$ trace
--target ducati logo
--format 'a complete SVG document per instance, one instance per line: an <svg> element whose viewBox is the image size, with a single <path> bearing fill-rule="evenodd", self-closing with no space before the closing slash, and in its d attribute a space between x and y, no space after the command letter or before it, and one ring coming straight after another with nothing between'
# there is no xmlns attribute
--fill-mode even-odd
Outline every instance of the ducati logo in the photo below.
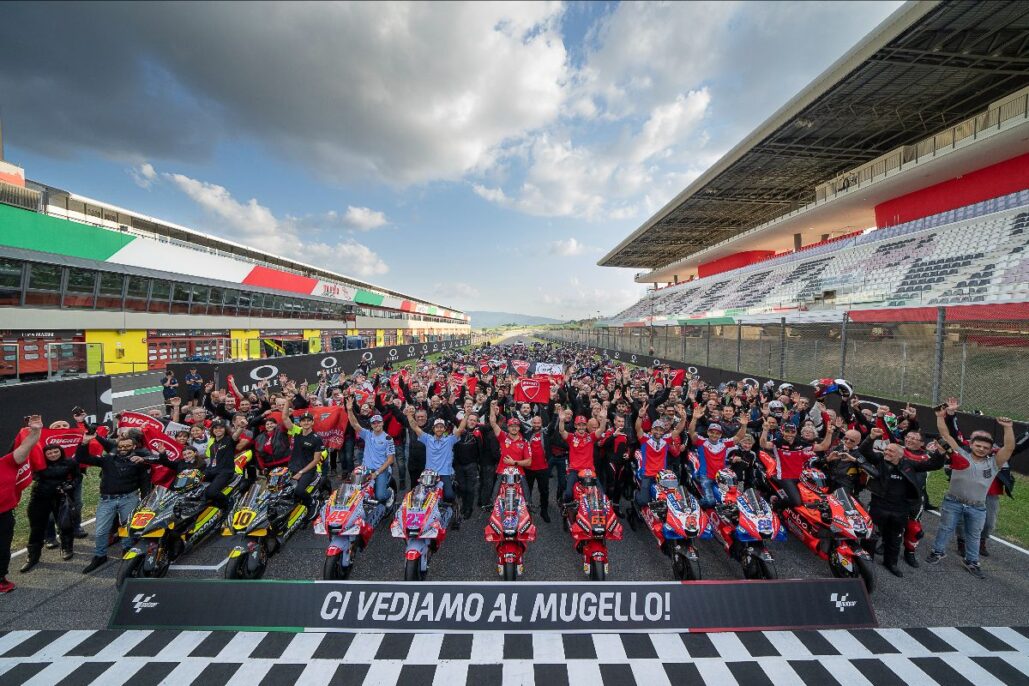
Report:
<svg viewBox="0 0 1029 686"><path fill-rule="evenodd" d="M147 609L156 607L159 603L152 599L156 598L156 594L145 595L141 593L135 596L132 601L135 613L140 613L142 609Z"/></svg>

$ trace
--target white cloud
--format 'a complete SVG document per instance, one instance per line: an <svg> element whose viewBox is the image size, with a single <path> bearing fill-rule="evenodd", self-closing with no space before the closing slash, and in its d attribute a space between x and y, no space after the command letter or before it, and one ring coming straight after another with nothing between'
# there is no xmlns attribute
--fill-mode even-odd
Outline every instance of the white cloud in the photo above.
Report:
<svg viewBox="0 0 1029 686"><path fill-rule="evenodd" d="M366 207L360 207L348 206L347 210L344 216L344 222L356 229L362 231L368 231L386 225L388 222L384 213L380 211L376 211Z"/></svg>
<svg viewBox="0 0 1029 686"><path fill-rule="evenodd" d="M583 254L588 247L574 238L567 239L551 242L550 246L552 252L560 256L575 256Z"/></svg>
<svg viewBox="0 0 1029 686"><path fill-rule="evenodd" d="M149 163L144 162L130 169L129 172L135 183L140 187L148 190L157 178L157 174L153 166Z"/></svg>
<svg viewBox="0 0 1029 686"><path fill-rule="evenodd" d="M558 288L537 289L539 300L546 306L546 310L553 316L568 318L582 318L596 316L598 309L602 316L610 316L626 308L638 300L640 288L602 288L585 284L577 277L572 277Z"/></svg>
<svg viewBox="0 0 1029 686"><path fill-rule="evenodd" d="M480 184L473 184L473 190L475 194L491 202L499 204L504 204L507 200L506 195L502 189L498 188L492 188L486 187Z"/></svg>
<svg viewBox="0 0 1029 686"><path fill-rule="evenodd" d="M191 178L181 174L164 173L163 177L188 196L212 219L220 234L229 239L280 256L289 257L341 273L365 278L385 274L390 269L379 255L366 246L351 238L334 244L321 242L306 244L302 240L299 221L291 217L280 219L254 198L244 202L237 201L225 187ZM315 224L315 219L309 216L302 219L305 227Z"/></svg>
<svg viewBox="0 0 1029 686"><path fill-rule="evenodd" d="M456 306L459 302L462 305L473 303L480 295L479 289L469 283L458 281L448 281L444 282L437 282L433 285L432 292L433 296L437 298L448 302L453 301Z"/></svg>

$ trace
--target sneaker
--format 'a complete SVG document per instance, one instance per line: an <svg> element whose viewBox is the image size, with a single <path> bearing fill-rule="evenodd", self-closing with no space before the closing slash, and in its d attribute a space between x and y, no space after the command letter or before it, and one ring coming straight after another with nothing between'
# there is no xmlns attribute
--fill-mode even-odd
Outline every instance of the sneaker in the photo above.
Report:
<svg viewBox="0 0 1029 686"><path fill-rule="evenodd" d="M550 523L551 521L549 514L549 510L547 509L543 509L540 513L540 515L542 519L545 523Z"/></svg>
<svg viewBox="0 0 1029 686"><path fill-rule="evenodd" d="M966 547L964 539L957 539L957 549L959 556L964 557L966 552Z"/></svg>
<svg viewBox="0 0 1029 686"><path fill-rule="evenodd" d="M83 571L82 574L88 574L94 571L102 566L108 562L109 558L106 556L101 557L97 556L94 556L91 561Z"/></svg>
<svg viewBox="0 0 1029 686"><path fill-rule="evenodd" d="M89 537L89 533L80 527L74 532L74 538L79 539L84 539Z"/></svg>
<svg viewBox="0 0 1029 686"><path fill-rule="evenodd" d="M493 509L493 505L491 504L483 504L485 505L480 505L480 509L484 512L488 512Z"/></svg>
<svg viewBox="0 0 1029 686"><path fill-rule="evenodd" d="M896 577L901 578L904 576L902 571L895 565L885 565L885 568Z"/></svg>
<svg viewBox="0 0 1029 686"><path fill-rule="evenodd" d="M15 589L15 584L14 584L5 578L0 578L0 594L9 593Z"/></svg>
<svg viewBox="0 0 1029 686"><path fill-rule="evenodd" d="M983 579L984 575L982 571L978 562L973 562L964 561L964 565L967 571L975 577L979 579Z"/></svg>
<svg viewBox="0 0 1029 686"><path fill-rule="evenodd" d="M929 554L926 559L926 563L932 565L936 564L947 555L944 553L933 550Z"/></svg>
<svg viewBox="0 0 1029 686"><path fill-rule="evenodd" d="M59 547L59 541L55 538L47 538L44 542L45 548L50 549L55 549Z"/></svg>
<svg viewBox="0 0 1029 686"><path fill-rule="evenodd" d="M914 551L906 551L904 554L904 559L907 564L913 568L919 568L920 564L916 556Z"/></svg>

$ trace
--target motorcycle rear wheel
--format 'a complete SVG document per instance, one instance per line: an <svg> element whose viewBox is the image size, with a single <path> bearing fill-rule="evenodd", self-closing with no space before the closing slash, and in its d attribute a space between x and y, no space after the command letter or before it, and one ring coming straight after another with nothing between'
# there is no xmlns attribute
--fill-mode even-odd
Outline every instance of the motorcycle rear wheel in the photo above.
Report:
<svg viewBox="0 0 1029 686"><path fill-rule="evenodd" d="M505 562L503 566L503 581L516 581L518 577L518 567L517 563L511 562Z"/></svg>
<svg viewBox="0 0 1029 686"><path fill-rule="evenodd" d="M590 568L589 577L591 581L604 581L606 577L605 566L603 562L594 559L590 564Z"/></svg>
<svg viewBox="0 0 1029 686"><path fill-rule="evenodd" d="M116 588L121 588L124 584L125 580L129 578L139 578L141 575L141 571L144 559L143 556L137 556L127 562L123 561L120 566L117 576L116 583Z"/></svg>
<svg viewBox="0 0 1029 686"><path fill-rule="evenodd" d="M404 581L420 581L424 578L421 571L421 558L411 560L407 560L405 564L405 570Z"/></svg>

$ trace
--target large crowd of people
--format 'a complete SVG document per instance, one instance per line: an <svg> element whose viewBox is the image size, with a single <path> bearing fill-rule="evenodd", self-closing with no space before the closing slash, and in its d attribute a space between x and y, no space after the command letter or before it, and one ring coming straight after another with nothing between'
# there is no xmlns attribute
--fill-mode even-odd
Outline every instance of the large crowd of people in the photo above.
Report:
<svg viewBox="0 0 1029 686"><path fill-rule="evenodd" d="M885 568L901 577L900 554L910 567L919 567L920 516L927 506L926 473L946 468L951 484L939 507L942 520L925 562L938 564L956 534L965 567L978 578L1002 495L1014 487L1008 463L1013 454L1029 449L1029 433L1016 439L1010 419L996 418L1004 438L998 446L987 431L964 433L958 423L958 402L952 399L936 408L936 426L920 427L914 408L900 410L864 401L842 379L817 386L812 398L788 384L742 380L714 383L671 367L638 368L602 356L595 350L538 342L476 347L377 371L365 367L335 378L323 374L313 383L280 375L242 393L230 377L222 388L192 372L184 394L166 386L166 405L147 412L177 448L163 451L138 424L117 416L108 425L90 423L81 408L72 408L69 420L31 415L7 454L0 457L0 593L14 589L9 574L15 511L23 491L31 487L27 512L30 529L23 574L38 564L45 548L59 549L63 560L73 559L75 538L88 535L80 527L84 475L93 468L100 473L93 556L83 573L90 573L106 564L118 522L126 522L142 496L156 485L166 485L185 467L202 471L209 503L227 509L223 487L239 472L251 481L284 466L298 483L297 498L309 498L305 487L319 470L332 484L361 464L374 475L376 499L386 499L391 484L402 491L414 485L423 469L440 474L453 527L492 506L495 476L510 466L522 472L525 494L544 523L569 502L579 474L592 469L618 512L647 504L650 482L661 470L672 469L708 507L713 503L716 474L729 467L745 488L763 486L762 450L771 457L785 497L769 493L774 508L801 506L797 485L806 466L820 467L832 484L858 496L867 491ZM640 454L642 488L635 488L635 455Z"/></svg>

